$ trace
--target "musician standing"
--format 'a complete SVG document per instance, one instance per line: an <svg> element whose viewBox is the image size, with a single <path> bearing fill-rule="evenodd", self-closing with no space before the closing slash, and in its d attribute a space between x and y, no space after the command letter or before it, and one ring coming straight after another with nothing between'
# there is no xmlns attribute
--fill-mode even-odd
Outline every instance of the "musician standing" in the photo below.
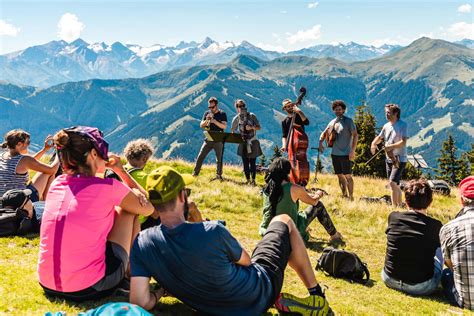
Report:
<svg viewBox="0 0 474 316"><path fill-rule="evenodd" d="M388 121L383 127L380 133L373 141L371 145L371 153L375 154L377 150L377 145L383 141L385 141L386 165L387 174L391 191L392 206L400 206L402 202L402 192L399 186L403 170L404 170L407 162L407 150L406 146L408 137L408 133L407 124L400 119L401 111L400 107L395 104L385 104L385 110L386 118Z"/></svg>
<svg viewBox="0 0 474 316"><path fill-rule="evenodd" d="M244 100L239 99L234 103L238 114L232 119L231 130L232 133L240 133L242 136L245 142L238 145L238 155L242 157L244 172L247 182L247 184L255 185L256 171L256 160L258 156L262 155L262 151L260 145L260 143L256 137L256 131L261 129L260 124L255 114L248 112Z"/></svg>
<svg viewBox="0 0 474 316"><path fill-rule="evenodd" d="M287 138L289 134L290 127L292 119L293 113L296 113L296 115L294 123L294 127L301 127L304 133L304 126L309 125L309 121L302 110L294 103L289 99L284 99L282 102L282 109L288 113L287 117L281 122L282 128L282 146L281 151L287 151Z"/></svg>
<svg viewBox="0 0 474 316"><path fill-rule="evenodd" d="M320 136L319 143L319 151L323 152L324 148L323 143L326 139L328 146L332 145L331 155L334 171L338 178L343 197L353 200L354 183L351 175L353 162L355 158L355 152L358 140L358 135L356 127L352 119L344 115L346 108L346 104L341 100L335 100L332 104L332 109L336 117L327 126Z"/></svg>
<svg viewBox="0 0 474 316"><path fill-rule="evenodd" d="M216 97L211 97L208 101L208 110L204 114L200 124L200 127L207 130L223 132L227 126L227 118L226 113L222 110L218 108L218 101ZM206 139L203 144L198 155L195 167L193 172L193 176L199 175L203 162L206 157L211 150L214 150L215 152L217 164L216 179L222 180L222 163L223 143L219 142L209 141Z"/></svg>

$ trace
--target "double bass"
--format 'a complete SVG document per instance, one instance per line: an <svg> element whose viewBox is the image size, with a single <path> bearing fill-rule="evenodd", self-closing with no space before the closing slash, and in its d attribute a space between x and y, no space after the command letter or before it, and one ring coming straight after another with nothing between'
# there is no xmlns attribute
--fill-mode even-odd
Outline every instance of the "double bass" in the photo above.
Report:
<svg viewBox="0 0 474 316"><path fill-rule="evenodd" d="M309 163L307 159L307 149L309 145L308 137L302 127L294 124L297 113L293 112L287 139L287 146L288 155L292 168L290 175L291 182L299 185L306 186L309 180L310 172ZM302 86L299 91L301 91L294 105L295 106L299 106L306 94L306 89Z"/></svg>

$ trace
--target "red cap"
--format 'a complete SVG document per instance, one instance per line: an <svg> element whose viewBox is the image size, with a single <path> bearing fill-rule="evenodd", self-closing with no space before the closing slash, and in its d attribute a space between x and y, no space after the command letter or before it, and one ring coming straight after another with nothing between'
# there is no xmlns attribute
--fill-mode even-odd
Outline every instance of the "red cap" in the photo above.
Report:
<svg viewBox="0 0 474 316"><path fill-rule="evenodd" d="M474 176L468 176L460 182L459 187L462 196L463 196L470 199L474 199Z"/></svg>

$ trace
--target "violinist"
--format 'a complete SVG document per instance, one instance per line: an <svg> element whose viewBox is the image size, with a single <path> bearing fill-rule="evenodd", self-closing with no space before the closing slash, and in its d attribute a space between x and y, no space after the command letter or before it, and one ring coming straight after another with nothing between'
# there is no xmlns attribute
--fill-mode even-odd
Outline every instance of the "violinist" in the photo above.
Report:
<svg viewBox="0 0 474 316"><path fill-rule="evenodd" d="M281 122L282 128L282 146L281 151L283 152L287 150L287 139L290 129L293 114L295 114L294 127L301 127L304 133L304 126L309 125L309 121L302 110L294 103L290 99L286 99L282 101L282 106L283 104L282 110L288 113L287 117Z"/></svg>
<svg viewBox="0 0 474 316"><path fill-rule="evenodd" d="M232 133L240 133L245 142L238 145L238 155L242 157L244 172L246 179L246 183L255 186L256 170L256 160L258 156L262 155L260 144L256 136L256 131L261 130L260 124L255 114L248 112L244 100L239 99L234 103L238 114L232 119L231 130Z"/></svg>
<svg viewBox="0 0 474 316"><path fill-rule="evenodd" d="M373 141L371 145L371 153L374 154L377 150L377 145L383 141L385 142L386 164L387 175L389 180L389 184L391 189L391 198L393 206L400 206L402 202L402 192L400 188L400 181L407 162L407 147L406 147L408 136L407 124L400 119L401 111L400 107L395 104L385 104L385 110L386 118L388 121L383 127L380 133Z"/></svg>
<svg viewBox="0 0 474 316"><path fill-rule="evenodd" d="M324 149L323 143L325 139L328 147L332 147L331 156L334 171L338 178L343 197L353 200L354 183L351 175L353 162L355 158L355 151L358 140L358 135L356 127L352 119L344 115L346 108L346 104L341 100L335 100L332 104L332 109L336 117L330 122L322 133L319 140L319 151L322 153Z"/></svg>

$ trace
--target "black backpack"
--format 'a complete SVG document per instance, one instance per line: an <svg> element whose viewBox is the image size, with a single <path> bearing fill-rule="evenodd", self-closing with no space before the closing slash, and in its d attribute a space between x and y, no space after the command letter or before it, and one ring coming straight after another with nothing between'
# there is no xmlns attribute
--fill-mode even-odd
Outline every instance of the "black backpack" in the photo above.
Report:
<svg viewBox="0 0 474 316"><path fill-rule="evenodd" d="M370 274L366 263L362 262L360 258L354 253L343 250L335 249L331 247L328 247L323 250L323 253L319 259L315 269L324 271L328 274L337 278L345 278L358 283L366 284L370 278Z"/></svg>
<svg viewBox="0 0 474 316"><path fill-rule="evenodd" d="M28 217L28 213L20 208L16 209L0 208L0 236L23 235L34 230L34 224L33 220Z"/></svg>

